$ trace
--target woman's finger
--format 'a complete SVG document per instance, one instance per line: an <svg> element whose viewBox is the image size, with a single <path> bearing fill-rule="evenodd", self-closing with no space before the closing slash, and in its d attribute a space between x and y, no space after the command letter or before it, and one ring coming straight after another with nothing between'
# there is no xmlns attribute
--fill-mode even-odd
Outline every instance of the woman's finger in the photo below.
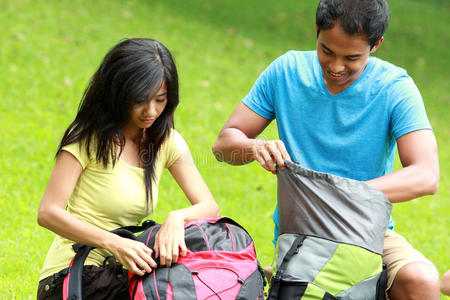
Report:
<svg viewBox="0 0 450 300"><path fill-rule="evenodd" d="M165 266L166 262L166 249L164 244L163 244L158 247L159 251L159 262L161 266Z"/></svg>
<svg viewBox="0 0 450 300"><path fill-rule="evenodd" d="M179 246L176 242L173 246L172 244L172 252L171 263L176 263L178 261L179 253Z"/></svg>
<svg viewBox="0 0 450 300"><path fill-rule="evenodd" d="M182 256L186 256L187 254L187 247L184 240L184 236L181 242L179 247L180 249L180 255Z"/></svg>
<svg viewBox="0 0 450 300"><path fill-rule="evenodd" d="M166 252L165 263L164 265L168 267L170 267L172 262L172 245L169 241L165 246L166 246Z"/></svg>
<svg viewBox="0 0 450 300"><path fill-rule="evenodd" d="M153 260L151 256L153 252L152 250L144 245L144 247L140 250L143 252L139 253L139 254L142 259L152 268L156 268L157 266L156 262Z"/></svg>

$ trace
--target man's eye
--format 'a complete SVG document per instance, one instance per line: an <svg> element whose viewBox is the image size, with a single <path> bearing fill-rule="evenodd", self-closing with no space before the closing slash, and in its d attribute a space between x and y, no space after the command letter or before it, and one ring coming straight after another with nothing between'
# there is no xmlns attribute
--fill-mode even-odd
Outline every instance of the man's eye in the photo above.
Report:
<svg viewBox="0 0 450 300"><path fill-rule="evenodd" d="M155 100L159 103L162 103L166 101L166 98L161 98L163 99L157 99Z"/></svg>

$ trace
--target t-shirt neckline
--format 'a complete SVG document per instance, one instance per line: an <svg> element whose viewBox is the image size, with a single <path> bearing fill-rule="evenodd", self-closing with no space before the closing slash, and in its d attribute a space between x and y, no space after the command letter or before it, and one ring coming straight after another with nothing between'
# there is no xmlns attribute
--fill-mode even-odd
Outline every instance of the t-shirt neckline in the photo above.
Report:
<svg viewBox="0 0 450 300"><path fill-rule="evenodd" d="M320 81L323 92L329 97L339 98L343 95L347 94L349 92L357 86L359 82L365 78L370 71L372 67L373 63L372 64L373 58L374 57L369 56L369 60L365 68L360 76L346 88L342 91L333 95L328 89L325 83L322 73L322 69L319 62L317 52L315 53L316 60L315 58L316 69L316 75L320 77L319 80Z"/></svg>

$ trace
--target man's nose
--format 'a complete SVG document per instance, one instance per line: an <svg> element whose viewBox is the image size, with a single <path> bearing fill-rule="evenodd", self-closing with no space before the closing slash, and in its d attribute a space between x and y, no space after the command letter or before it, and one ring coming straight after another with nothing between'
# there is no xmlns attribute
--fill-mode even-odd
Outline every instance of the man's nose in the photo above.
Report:
<svg viewBox="0 0 450 300"><path fill-rule="evenodd" d="M334 58L329 64L329 70L334 73L339 73L343 71L344 71L345 67L343 61L341 59L337 58Z"/></svg>

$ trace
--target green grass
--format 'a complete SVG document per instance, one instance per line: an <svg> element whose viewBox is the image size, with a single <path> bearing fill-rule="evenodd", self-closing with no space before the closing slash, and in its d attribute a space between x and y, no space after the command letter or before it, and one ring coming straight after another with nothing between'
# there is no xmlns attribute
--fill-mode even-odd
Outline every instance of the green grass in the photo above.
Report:
<svg viewBox="0 0 450 300"><path fill-rule="evenodd" d="M74 117L81 95L89 79L105 54L114 44L126 37L153 37L164 43L174 54L180 75L181 103L176 114L176 127L187 140L199 168L221 208L222 215L230 216L245 226L254 238L261 263L266 266L272 259L272 213L276 199L276 178L254 163L241 167L228 166L215 161L210 149L220 129L234 108L247 93L261 71L274 59L290 49L306 50L315 48L314 14L317 1L203 1L199 0L181 1L169 0L147 1L67 1L48 0L44 1L7 0L0 2L0 130L2 145L0 152L0 299L35 299L39 271L54 234L36 225L36 216L39 203L54 163L54 153L64 130ZM396 229L433 261L441 273L450 268L449 246L450 210L450 129L448 119L450 109L449 70L449 3L445 1L396 0L391 2L391 22L382 45L375 55L407 69L420 89L439 144L441 167L441 185L438 195L394 205L393 214L397 224ZM187 205L185 197L167 172L161 182L158 212L152 217L161 222L169 209ZM272 124L264 133L264 138L277 138L276 127Z"/></svg>

